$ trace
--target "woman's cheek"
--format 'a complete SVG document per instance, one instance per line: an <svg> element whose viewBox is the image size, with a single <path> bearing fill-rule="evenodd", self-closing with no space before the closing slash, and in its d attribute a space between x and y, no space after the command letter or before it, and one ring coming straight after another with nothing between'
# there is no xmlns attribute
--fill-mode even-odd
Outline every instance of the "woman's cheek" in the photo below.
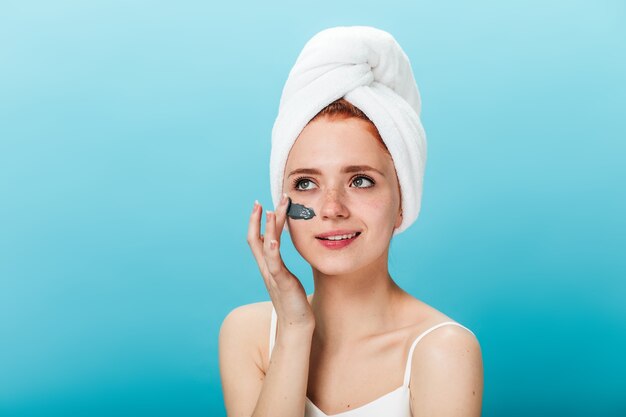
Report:
<svg viewBox="0 0 626 417"><path fill-rule="evenodd" d="M307 225L303 224L303 220L296 220L289 218L286 219L288 226L290 237L294 245L297 249L310 233L308 230L309 229Z"/></svg>
<svg viewBox="0 0 626 417"><path fill-rule="evenodd" d="M377 195L379 196L374 196L370 199L366 201L366 205L369 210L377 212L387 212L389 209L389 203L390 197L385 195Z"/></svg>
<svg viewBox="0 0 626 417"><path fill-rule="evenodd" d="M372 199L368 206L368 210L371 214L372 218L377 219L377 223L387 223L391 221L395 218L394 215L397 209L397 203L389 203L394 200L392 195L382 195Z"/></svg>

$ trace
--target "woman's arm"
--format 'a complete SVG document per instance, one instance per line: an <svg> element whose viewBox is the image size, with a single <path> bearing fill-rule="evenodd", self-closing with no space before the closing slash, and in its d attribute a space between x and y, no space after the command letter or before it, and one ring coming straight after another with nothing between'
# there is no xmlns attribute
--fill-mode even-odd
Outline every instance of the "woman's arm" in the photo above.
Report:
<svg viewBox="0 0 626 417"><path fill-rule="evenodd" d="M259 308L257 303L236 308L225 318L220 330L219 343L219 353L220 369L225 405L228 417L284 417L295 417L304 415L309 366L309 360L313 327L286 328L284 332L279 325L276 342L266 375L261 368L258 344L253 341L251 336L254 323L258 323Z"/></svg>
<svg viewBox="0 0 626 417"><path fill-rule="evenodd" d="M445 326L436 330L416 346L412 362L410 390L411 394L411 409L414 417L436 416L441 417L481 417L483 386L483 366L481 350L477 338L471 333L461 327L453 326Z"/></svg>
<svg viewBox="0 0 626 417"><path fill-rule="evenodd" d="M275 211L266 211L265 237L260 232L262 208L256 201L250 217L247 240L259 267L265 285L277 314L278 326L277 338L266 375L258 364L258 344L251 340L254 326L258 322L259 312L244 307L233 310L224 321L220 330L220 362L224 395L228 417L295 417L304 416L310 353L315 319L303 285L286 267L280 254L280 235L286 220L286 211L289 200L285 193Z"/></svg>
<svg viewBox="0 0 626 417"><path fill-rule="evenodd" d="M279 330L276 343L271 358L268 370L253 417L289 417L293 416L300 417L304 416L309 369L309 362L313 329L308 330L302 329L293 329L285 332L281 336L281 331Z"/></svg>

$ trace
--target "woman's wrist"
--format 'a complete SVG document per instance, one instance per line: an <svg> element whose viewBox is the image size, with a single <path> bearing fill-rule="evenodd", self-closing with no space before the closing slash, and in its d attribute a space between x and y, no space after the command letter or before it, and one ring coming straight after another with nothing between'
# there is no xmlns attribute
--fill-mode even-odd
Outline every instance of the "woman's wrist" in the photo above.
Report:
<svg viewBox="0 0 626 417"><path fill-rule="evenodd" d="M314 324L304 324L300 325L288 324L284 324L279 323L276 342L281 344L290 345L310 342L311 341L315 326Z"/></svg>

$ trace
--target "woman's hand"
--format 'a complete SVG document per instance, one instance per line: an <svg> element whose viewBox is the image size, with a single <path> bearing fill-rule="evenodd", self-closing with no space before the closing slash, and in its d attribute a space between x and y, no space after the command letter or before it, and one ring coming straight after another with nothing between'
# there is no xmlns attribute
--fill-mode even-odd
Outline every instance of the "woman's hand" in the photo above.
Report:
<svg viewBox="0 0 626 417"><path fill-rule="evenodd" d="M280 254L280 234L285 224L288 199L284 193L281 201L276 208L276 212L266 211L265 237L260 234L260 227L262 208L256 201L250 219L247 240L259 267L262 276L277 314L278 320L285 326L296 328L309 328L314 327L315 321L313 313L302 284L286 267Z"/></svg>

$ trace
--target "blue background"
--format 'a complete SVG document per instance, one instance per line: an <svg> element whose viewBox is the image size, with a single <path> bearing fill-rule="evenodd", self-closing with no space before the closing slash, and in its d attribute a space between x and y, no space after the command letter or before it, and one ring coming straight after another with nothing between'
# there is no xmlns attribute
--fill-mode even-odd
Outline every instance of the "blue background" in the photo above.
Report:
<svg viewBox="0 0 626 417"><path fill-rule="evenodd" d="M477 1L469 2L344 2L216 4L202 1L1 1L0 6L0 414L10 416L225 416L219 375L217 345L219 327L226 314L238 305L270 299L245 240L248 217L255 199L270 208L268 167L271 130L285 78L305 42L321 29L338 25L369 24L391 32L409 55L423 99L422 118L429 144L422 211L416 223L392 242L390 273L402 288L471 328L481 341L485 370L483 416L626 416L626 220L626 164L626 4L622 1ZM284 260L312 293L310 270L285 237Z"/></svg>

